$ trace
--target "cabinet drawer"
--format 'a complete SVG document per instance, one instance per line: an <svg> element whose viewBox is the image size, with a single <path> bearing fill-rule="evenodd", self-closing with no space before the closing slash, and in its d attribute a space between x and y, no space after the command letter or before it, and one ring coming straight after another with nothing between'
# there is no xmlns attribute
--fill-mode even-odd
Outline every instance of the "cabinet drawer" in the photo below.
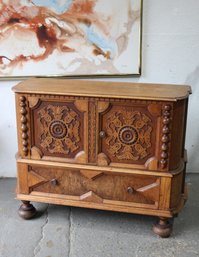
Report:
<svg viewBox="0 0 199 257"><path fill-rule="evenodd" d="M121 205L154 208L158 208L159 194L159 177L154 176L136 175L131 175L123 173L102 172L91 170L63 169L41 167L37 166L34 166L29 169L27 177L29 193L34 194L35 192L42 193L64 195L75 200L81 201L85 201L93 203L103 203Z"/></svg>

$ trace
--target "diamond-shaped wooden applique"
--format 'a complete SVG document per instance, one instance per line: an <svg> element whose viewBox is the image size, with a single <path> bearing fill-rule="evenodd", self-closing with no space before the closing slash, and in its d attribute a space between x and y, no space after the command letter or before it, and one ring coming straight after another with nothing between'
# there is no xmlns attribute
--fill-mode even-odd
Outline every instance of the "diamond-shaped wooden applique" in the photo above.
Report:
<svg viewBox="0 0 199 257"><path fill-rule="evenodd" d="M159 179L156 179L158 180L154 183L144 186L140 188L136 189L136 192L142 195L142 197L144 197L149 200L153 201L156 204L154 205L158 205L157 198L158 200L159 183Z"/></svg>
<svg viewBox="0 0 199 257"><path fill-rule="evenodd" d="M104 200L93 192L91 191L88 192L80 196L80 200L90 202L98 203L102 203L103 201Z"/></svg>
<svg viewBox="0 0 199 257"><path fill-rule="evenodd" d="M98 177L103 175L103 172L96 171L90 170L81 170L80 173L85 177L89 179L93 179L93 180L97 178Z"/></svg>
<svg viewBox="0 0 199 257"><path fill-rule="evenodd" d="M157 182L150 184L146 186L142 187L138 189L135 190L138 192L145 192L155 188L159 186L159 183Z"/></svg>
<svg viewBox="0 0 199 257"><path fill-rule="evenodd" d="M29 187L35 188L36 187L47 182L47 180L43 177L37 174L32 170L30 172L29 170L28 177L28 183Z"/></svg>

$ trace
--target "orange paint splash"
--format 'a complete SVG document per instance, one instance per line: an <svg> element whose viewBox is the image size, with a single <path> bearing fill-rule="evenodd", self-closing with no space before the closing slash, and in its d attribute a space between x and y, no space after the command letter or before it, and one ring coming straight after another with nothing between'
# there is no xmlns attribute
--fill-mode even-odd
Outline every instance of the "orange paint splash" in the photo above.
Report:
<svg viewBox="0 0 199 257"><path fill-rule="evenodd" d="M85 14L92 14L93 12L93 10L95 5L95 1L93 0L76 0L72 5L68 11L72 13Z"/></svg>

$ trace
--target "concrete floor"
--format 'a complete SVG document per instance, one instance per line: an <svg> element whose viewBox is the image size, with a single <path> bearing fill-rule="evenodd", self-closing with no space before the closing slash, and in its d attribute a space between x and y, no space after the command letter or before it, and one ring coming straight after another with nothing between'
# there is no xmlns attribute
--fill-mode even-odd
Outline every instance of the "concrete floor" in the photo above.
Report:
<svg viewBox="0 0 199 257"><path fill-rule="evenodd" d="M26 221L17 216L17 210L21 202L14 200L16 179L0 179L0 257L195 257L199 257L199 174L189 174L187 179L189 190L189 199L184 209L174 223L174 231L172 237L166 239L162 239L152 233L151 227L157 218L152 217L101 211L53 205L41 204L34 204L39 212L35 219Z"/></svg>

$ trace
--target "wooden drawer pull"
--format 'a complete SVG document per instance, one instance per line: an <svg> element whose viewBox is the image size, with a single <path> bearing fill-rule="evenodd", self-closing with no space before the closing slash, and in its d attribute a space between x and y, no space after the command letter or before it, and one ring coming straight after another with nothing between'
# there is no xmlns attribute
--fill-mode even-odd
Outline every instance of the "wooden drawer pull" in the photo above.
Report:
<svg viewBox="0 0 199 257"><path fill-rule="evenodd" d="M59 182L55 179L52 179L50 182L52 186L56 186L58 183Z"/></svg>
<svg viewBox="0 0 199 257"><path fill-rule="evenodd" d="M128 193L131 194L135 193L135 191L132 187L128 187L127 190Z"/></svg>

